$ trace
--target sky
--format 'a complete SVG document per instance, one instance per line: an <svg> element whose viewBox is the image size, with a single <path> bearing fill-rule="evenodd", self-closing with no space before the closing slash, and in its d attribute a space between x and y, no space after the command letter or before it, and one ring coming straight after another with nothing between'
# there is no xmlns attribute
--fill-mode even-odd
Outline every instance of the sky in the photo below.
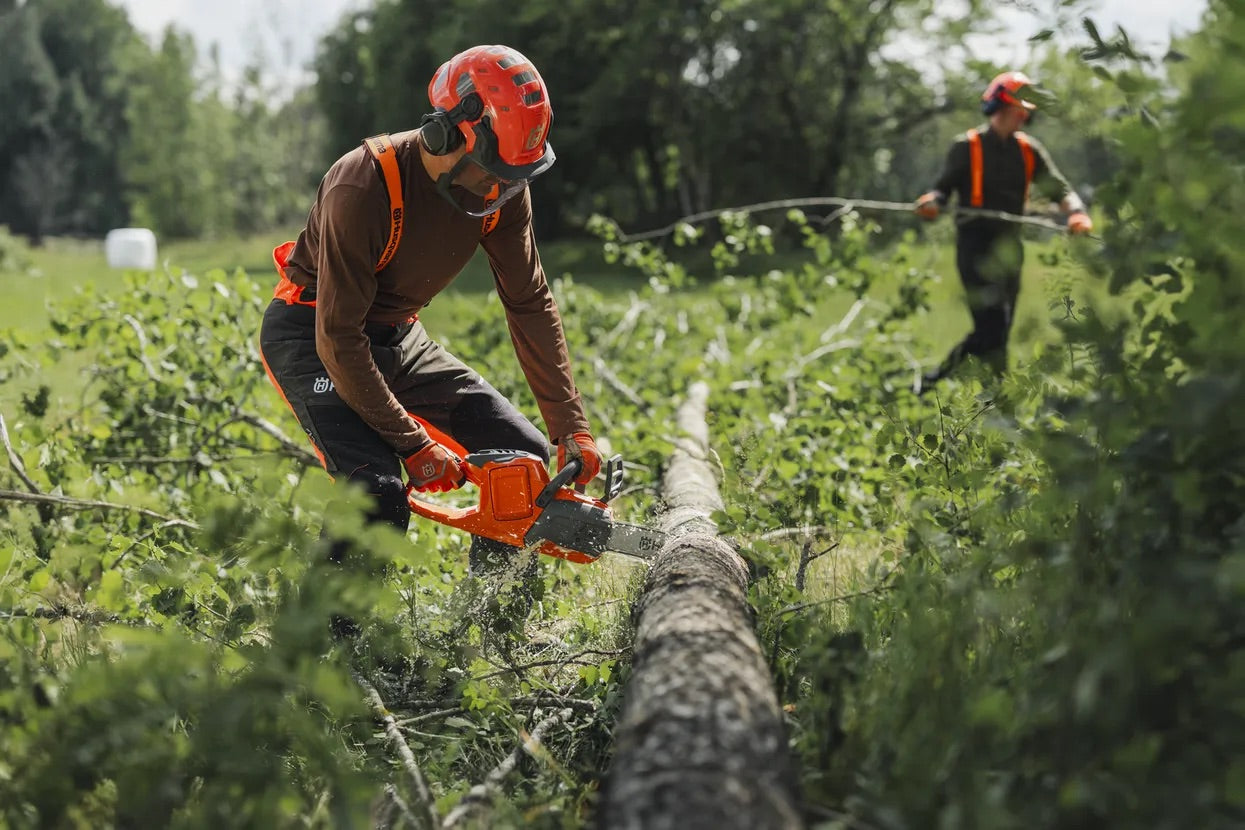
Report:
<svg viewBox="0 0 1245 830"><path fill-rule="evenodd" d="M348 12L369 7L371 0L108 0L114 5L125 9L136 28L156 44L169 23L191 34L203 52L213 43L218 47L225 73L236 73L261 55L273 78L282 78L286 84L308 79L307 69L313 57L317 41Z"/></svg>
<svg viewBox="0 0 1245 830"><path fill-rule="evenodd" d="M218 46L225 71L236 72L261 54L273 77L288 85L304 81L318 39L345 13L370 6L370 0L110 0L127 10L135 27L156 40L170 22L193 35L202 50L214 43ZM1121 22L1139 45L1161 50L1171 34L1194 29L1206 5L1205 0L1092 0L1084 4L1096 10L1091 13L1105 37ZM1030 51L1025 39L1044 27L1050 9L1059 5L1058 0L1013 0L1003 12L1010 36L978 36L967 43L977 57L992 58L997 64L1023 68ZM1016 10L1019 5L1036 8L1037 16ZM930 60L946 56L924 56Z"/></svg>

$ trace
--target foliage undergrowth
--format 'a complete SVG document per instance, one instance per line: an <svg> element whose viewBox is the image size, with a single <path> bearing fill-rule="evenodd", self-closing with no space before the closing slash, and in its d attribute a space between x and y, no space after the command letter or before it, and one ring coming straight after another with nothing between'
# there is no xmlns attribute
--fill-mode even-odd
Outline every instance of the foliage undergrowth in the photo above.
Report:
<svg viewBox="0 0 1245 830"><path fill-rule="evenodd" d="M629 485L619 516L641 522L662 505L657 483L673 445L675 413L692 382L710 385L709 423L726 507L716 519L753 566L752 602L798 760L808 823L834 827L1230 827L1245 821L1242 708L1245 570L1241 516L1245 425L1239 417L1245 337L1232 312L1240 306L1241 122L1245 69L1223 57L1245 48L1245 23L1224 3L1221 20L1175 78L1182 96L1166 97L1123 65L1104 65L1131 109L1112 135L1124 174L1099 194L1106 244L1057 241L1046 248L1051 325L999 380L975 364L921 397L910 391L915 373L941 356L922 352L932 278L910 237L878 254L875 224L849 212L831 234L796 211L785 218L807 244L807 259L780 270L754 267L773 251L773 229L728 213L709 249L714 274L692 274L655 244L620 244L602 219L606 257L646 277L629 296L609 298L570 276L555 285L580 386L601 443L626 455ZM6 473L5 486L38 498L9 504L0 543L0 743L0 813L11 826L358 826L453 810L513 753L519 768L485 791L466 821L487 826L581 827L589 820L630 658L627 607L641 569L614 559L585 568L543 561L534 609L522 626L506 615L509 587L467 577L463 535L417 522L407 536L363 527L360 498L326 482L264 377L253 339L268 291L243 273L130 280L120 293L85 292L55 313L54 338L39 344L10 340L2 371L21 380L66 354L92 355L80 409L52 414L36 394L6 424L25 477ZM528 412L534 411L496 300L445 298L438 336ZM432 788L428 804L368 701L374 688ZM360 539L369 560L347 569L324 564L323 516L330 534ZM348 644L331 640L325 621L334 612L363 620L364 636ZM1097 278L1115 293L1111 304L1071 302L1076 284ZM674 232L675 245L707 244L690 225Z"/></svg>

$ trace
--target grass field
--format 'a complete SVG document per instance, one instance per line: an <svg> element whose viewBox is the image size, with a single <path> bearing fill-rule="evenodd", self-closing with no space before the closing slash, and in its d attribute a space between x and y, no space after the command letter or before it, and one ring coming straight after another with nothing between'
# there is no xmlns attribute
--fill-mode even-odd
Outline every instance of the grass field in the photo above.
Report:
<svg viewBox="0 0 1245 830"><path fill-rule="evenodd" d="M33 273L7 273L0 269L0 288L6 300L0 307L0 329L20 328L37 331L47 323L47 303L72 294L78 287L90 283L104 291L121 284L121 272L108 268L102 241L51 239L42 247L30 250L28 255L34 267ZM202 274L218 268L231 272L241 269L261 280L275 280L271 252L275 245L296 235L297 231L212 241L206 240L177 241L161 247L158 254L160 266L176 273ZM551 277L570 272L604 290L623 289L641 279L603 262L598 245L591 243L568 243L542 246L542 258ZM480 253L456 281L454 291L483 292L491 289L492 281L485 257Z"/></svg>
<svg viewBox="0 0 1245 830"><path fill-rule="evenodd" d="M24 273L0 272L0 288L6 301L0 305L0 330L17 330L26 338L46 337L49 306L91 282L103 293L122 286L122 273L108 268L101 241L49 240L45 246L21 253L33 268ZM932 365L965 333L970 325L956 273L949 227L931 236L930 244L918 246L907 265L935 274L929 286L935 308L914 335L914 345L925 353L917 357ZM271 247L295 234L278 232L246 238L173 242L159 251L160 266L175 274L185 272L200 275L217 268L232 272L240 268L262 281L274 280ZM1065 242L1060 239L1029 243L1024 283L1013 340L1013 353L1023 359L1033 342L1055 337L1052 319L1061 313L1051 287L1056 284L1056 272L1043 262L1046 251ZM608 298L625 296L643 285L645 278L637 272L605 263L598 243L583 241L541 245L542 260L551 279L570 273L577 283L594 287ZM483 296L492 290L492 277L482 252L471 262L449 291L461 297ZM56 390L74 387L79 366L66 363L46 368L40 380ZM829 294L819 312L826 316L809 319L810 328L822 329L851 304L845 291L840 299ZM423 316L433 330L453 323L442 318L462 307L461 303L433 303ZM9 407L22 391L11 384L0 386L0 407ZM790 264L791 255L751 263L761 271ZM880 282L874 290L881 298L891 287ZM1084 279L1079 283L1092 294L1100 293ZM883 260L889 254L882 250L874 256Z"/></svg>

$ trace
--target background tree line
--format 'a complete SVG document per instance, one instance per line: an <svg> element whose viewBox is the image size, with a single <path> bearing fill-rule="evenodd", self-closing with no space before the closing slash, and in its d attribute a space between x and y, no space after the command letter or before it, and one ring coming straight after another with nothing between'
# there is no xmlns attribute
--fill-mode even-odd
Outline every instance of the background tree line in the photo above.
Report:
<svg viewBox="0 0 1245 830"><path fill-rule="evenodd" d="M130 222L152 227L164 237L212 236L294 223L306 214L306 190L315 183L322 154L284 151L295 142L318 148L323 121L308 90L275 102L262 66L248 69L237 83L227 84L213 55L201 56L191 36L170 28L154 49L135 30L124 11L102 0L0 0L0 112L0 223L37 242L49 234L97 235Z"/></svg>
<svg viewBox="0 0 1245 830"><path fill-rule="evenodd" d="M316 183L329 163L368 134L412 128L427 107L426 82L443 59L476 42L504 42L518 46L541 67L554 99L559 163L541 183L538 221L545 238L574 234L595 211L632 226L662 223L699 210L780 198L832 194L907 199L932 175L953 133L975 122L976 96L997 67L971 61L933 78L911 49L939 50L992 25L990 6L977 2L960 22L939 22L932 0L761 0L730 3L690 0L675 7L657 0L576 0L525 4L522 14L497 0L446 5L428 0L378 0L365 10L346 15L318 46L315 83L290 96L276 94L270 71L257 63L228 81L214 54L201 54L190 36L170 28L155 48L142 39L123 11L102 0L0 0L0 109L9 114L0 125L0 224L37 241L49 234L97 235L128 222L150 226L166 237L199 237L289 227L303 220ZM1044 69L1058 76L1081 120L1070 139L1042 133L1057 152L1069 143L1073 179L1106 170L1085 155L1104 112L1094 107L1093 73L1051 48Z"/></svg>
<svg viewBox="0 0 1245 830"><path fill-rule="evenodd" d="M1245 202L1245 0L1211 0L1204 25L1169 68L1132 57L1125 37L1087 38L1084 67L1052 52L1041 69L1061 98L1044 109L1037 128L1069 169L1094 166L1102 240L1055 238L1034 244L1023 295L1045 307L1051 334L1018 331L1017 367L1001 382L971 371L926 397L900 389L944 315L932 246L903 238L877 256L876 226L864 217L832 240L805 219L806 256L775 262L769 228L737 218L696 285L654 245L636 244L622 258L647 278L608 293L585 280L559 286L590 411L645 483L669 457L676 409L691 377L710 385L725 507L719 525L757 564L750 600L791 734L807 826L866 828L1242 828L1245 818L1245 419L1242 214ZM529 628L498 632L472 611L485 596L469 583L462 537L419 526L406 535L362 527L361 504L332 491L265 377L253 342L271 282L206 268L202 273L121 274L119 284L60 299L48 335L0 331L0 390L13 396L0 429L4 522L0 545L0 825L8 827L394 827L420 805L448 821L482 780L493 783L491 827L583 827L595 820L633 643L630 576L545 562L545 595ZM433 306L455 348L474 356L499 389L523 389L499 306L459 293ZM376 567L346 573L325 563L318 533L330 503L338 526L375 556ZM951 131L969 120L977 85L967 68L963 109L930 116L924 139L935 164ZM333 649L324 618L337 611L374 617L359 648ZM21 271L23 251L0 232L0 271ZM637 521L658 495L641 483L623 503ZM886 161L857 146L852 175L873 175ZM394 127L355 99L358 130ZM689 149L657 185L679 195ZM365 15L342 38L382 31L389 21ZM376 728L378 709L403 724L402 741ZM48 388L65 369L76 382L71 400ZM896 161L877 182L906 194ZM151 129L184 113L152 106ZM394 761L402 743L424 773Z"/></svg>

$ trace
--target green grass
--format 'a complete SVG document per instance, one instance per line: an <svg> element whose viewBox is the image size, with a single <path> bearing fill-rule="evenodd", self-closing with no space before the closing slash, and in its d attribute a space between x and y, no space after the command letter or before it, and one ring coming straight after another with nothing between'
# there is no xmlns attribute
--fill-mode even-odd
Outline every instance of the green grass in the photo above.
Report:
<svg viewBox="0 0 1245 830"><path fill-rule="evenodd" d="M102 292L121 288L122 272L108 268L101 241L50 240L44 247L23 252L33 267L28 273L0 273L0 288L7 301L0 305L0 330L17 329L27 337L46 336L50 306L91 282ZM968 331L970 324L956 270L950 232L931 235L928 244L913 246L908 266L931 274L932 311L913 334L913 358L927 365L935 364ZM271 248L297 233L290 230L234 239L179 241L160 247L159 266L175 273L203 274L213 269L244 270L260 281L274 281ZM1023 286L1013 338L1013 355L1023 359L1037 342L1047 342L1058 337L1052 321L1058 313L1055 286L1067 282L1065 266L1048 267L1042 256L1066 242L1056 239L1028 243ZM570 274L579 284L590 285L609 298L621 297L643 286L646 277L625 267L604 263L598 242L587 240L541 245L542 260L551 279ZM480 251L448 291L452 295L471 298L491 292L493 284L486 257ZM847 310L852 300L846 292L830 293L807 324L810 332L823 330ZM56 390L74 388L80 365L64 363L48 368L39 378ZM462 302L434 302L423 316L433 329L449 325L447 317L461 311ZM771 258L756 258L748 265L756 272L788 266L804 255L798 251ZM1089 284L1088 278L1078 278L1081 299L1100 304L1102 291ZM0 406L9 407L22 393L15 383L0 389ZM872 293L883 299L894 287L880 282ZM881 250L873 255L882 261L891 254Z"/></svg>
<svg viewBox="0 0 1245 830"><path fill-rule="evenodd" d="M27 251L34 272L19 274L0 271L0 288L7 301L0 305L0 329L19 328L33 332L42 330L48 322L47 305L70 295L77 288L91 282L103 291L121 284L121 272L108 268L102 241L51 239L44 246ZM178 241L159 247L158 265L175 273L203 274L218 267L230 272L241 268L259 280L275 280L271 251L278 244L297 235L297 229L242 238ZM643 279L619 266L606 265L596 242L584 241L541 245L542 260L551 279L572 272L578 279L608 293L637 286ZM492 291L492 278L486 258L481 251L461 274L451 290L470 293Z"/></svg>
<svg viewBox="0 0 1245 830"><path fill-rule="evenodd" d="M51 239L39 248L18 250L15 260L28 262L30 269L0 270L0 291L6 299L0 306L0 331L13 330L26 340L47 336L51 307L66 300L84 285L92 284L102 293L121 289L123 272L108 267L102 240ZM271 250L283 241L296 237L297 228L241 238L177 241L159 247L158 266L175 274L184 272L201 275L218 268L231 273L241 268L260 282L276 283ZM541 245L542 260L551 279L572 272L576 279L608 294L625 292L642 285L643 277L619 266L610 266L603 261L600 245L592 240ZM85 360L66 360L41 370L37 382L0 384L0 411L10 407L40 384L50 384L57 398L61 390L75 390ZM482 250L468 265L449 291L460 296L472 296L493 291L493 278ZM445 315L454 313L455 303L433 303L424 316L435 327ZM10 236L0 242L13 243Z"/></svg>

